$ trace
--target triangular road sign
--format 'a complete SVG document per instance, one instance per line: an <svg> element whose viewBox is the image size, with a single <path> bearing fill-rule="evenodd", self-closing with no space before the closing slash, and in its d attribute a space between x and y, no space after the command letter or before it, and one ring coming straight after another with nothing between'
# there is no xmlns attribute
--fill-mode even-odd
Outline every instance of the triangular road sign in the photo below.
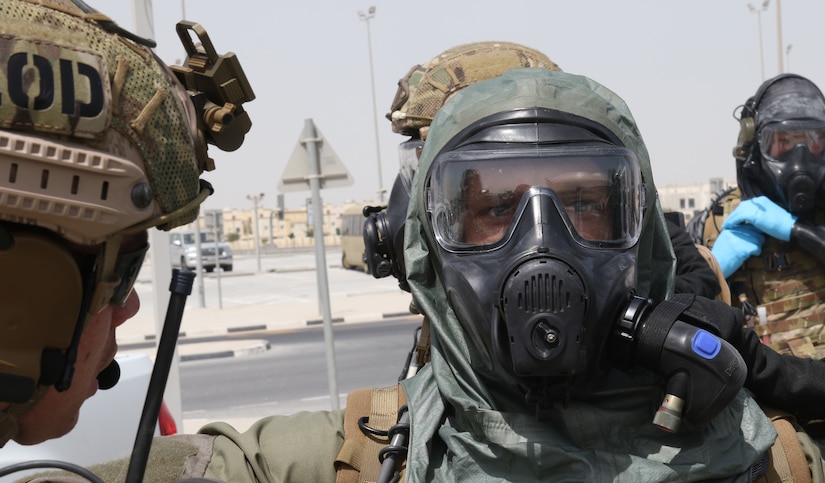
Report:
<svg viewBox="0 0 825 483"><path fill-rule="evenodd" d="M353 184L353 179L349 172L320 131L316 128L317 137L315 145L319 148L320 189L350 186ZM288 161L278 185L279 192L309 191L310 187L309 177L313 170L309 163L309 157L307 151L307 144L301 135Z"/></svg>

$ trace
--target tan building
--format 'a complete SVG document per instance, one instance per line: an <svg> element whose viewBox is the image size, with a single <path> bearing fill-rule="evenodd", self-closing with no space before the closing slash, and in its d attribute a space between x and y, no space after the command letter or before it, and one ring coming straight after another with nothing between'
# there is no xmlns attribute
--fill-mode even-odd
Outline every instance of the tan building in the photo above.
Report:
<svg viewBox="0 0 825 483"><path fill-rule="evenodd" d="M686 224L697 214L707 208L714 196L723 190L736 185L736 179L711 178L704 182L693 184L674 184L657 187L661 205L665 212L674 211L684 214Z"/></svg>
<svg viewBox="0 0 825 483"><path fill-rule="evenodd" d="M277 206L257 206L258 218L259 241L262 248L270 247L279 248L312 246L314 242L314 221L308 219L307 204L295 209L286 209L282 216ZM254 209L250 207L246 209L229 208L221 210L223 222L223 237L234 250L254 250L255 230ZM379 203L371 201L362 201L337 204L325 203L323 211L324 241L325 245L333 246L340 244L341 213L354 206L375 205ZM201 231L207 226L206 219L210 210L201 210L199 220ZM185 227L194 230L194 221Z"/></svg>

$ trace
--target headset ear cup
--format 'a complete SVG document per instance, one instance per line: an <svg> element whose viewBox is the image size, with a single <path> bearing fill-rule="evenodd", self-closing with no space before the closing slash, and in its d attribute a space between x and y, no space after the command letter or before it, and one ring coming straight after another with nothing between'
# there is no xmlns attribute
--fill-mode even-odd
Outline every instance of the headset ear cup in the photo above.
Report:
<svg viewBox="0 0 825 483"><path fill-rule="evenodd" d="M755 108L758 98L755 96L749 98L742 107L740 115L740 129L738 135L737 143L733 150L734 157L739 163L743 162L750 157L752 144L755 136Z"/></svg>
<svg viewBox="0 0 825 483"><path fill-rule="evenodd" d="M740 129L736 147L734 149L733 154L736 159L743 162L750 157L753 145L755 134L755 120L753 116L745 116L743 111L743 116L740 121Z"/></svg>
<svg viewBox="0 0 825 483"><path fill-rule="evenodd" d="M63 375L65 368L65 352L72 344L82 302L83 288L81 273L71 253L56 240L33 231L9 229L12 244L0 247L0 265L3 275L0 279L0 378L0 401L15 402L27 402L37 384L53 385Z"/></svg>

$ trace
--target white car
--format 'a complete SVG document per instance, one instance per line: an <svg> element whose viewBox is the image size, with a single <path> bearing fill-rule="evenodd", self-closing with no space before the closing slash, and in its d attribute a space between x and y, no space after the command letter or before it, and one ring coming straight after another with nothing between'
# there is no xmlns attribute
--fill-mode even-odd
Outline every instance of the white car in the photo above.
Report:
<svg viewBox="0 0 825 483"><path fill-rule="evenodd" d="M200 231L201 262L204 271L211 272L218 266L225 272L233 271L233 254L230 246L221 240L216 243L215 236L212 232ZM173 267L191 270L195 270L197 265L197 257L196 234L194 230L174 230L169 232L170 246L170 256Z"/></svg>
<svg viewBox="0 0 825 483"><path fill-rule="evenodd" d="M99 391L83 404L76 427L65 436L35 445L25 446L10 442L0 449L0 469L12 464L38 460L56 460L72 463L83 467L129 456L133 447L153 367L150 357L142 353L119 354L116 358L121 370L121 376L114 388ZM173 434L176 430L167 409L162 407L160 421L155 434ZM7 483L16 481L28 474L50 471L55 468L22 471L0 478L0 483Z"/></svg>

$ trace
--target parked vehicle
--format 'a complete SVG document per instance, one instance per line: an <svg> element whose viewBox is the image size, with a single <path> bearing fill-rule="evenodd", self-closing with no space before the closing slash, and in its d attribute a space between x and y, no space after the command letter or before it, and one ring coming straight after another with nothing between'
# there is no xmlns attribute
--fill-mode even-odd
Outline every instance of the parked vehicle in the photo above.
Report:
<svg viewBox="0 0 825 483"><path fill-rule="evenodd" d="M115 356L122 372L118 383L111 389L98 392L81 406L78 422L74 429L63 437L46 441L37 445L23 446L10 440L0 451L0 469L12 464L38 460L57 460L76 464L84 467L131 455L153 368L153 363L148 355L141 353L128 353ZM161 409L155 435L175 434L177 430L174 420L166 407ZM27 474L48 471L41 469L16 473L0 478L0 483L16 481Z"/></svg>
<svg viewBox="0 0 825 483"><path fill-rule="evenodd" d="M369 274L369 268L365 260L365 245L363 235L363 227L366 219L362 213L363 205L355 205L344 210L341 216L340 229L340 236L342 252L342 265L344 268L362 271Z"/></svg>
<svg viewBox="0 0 825 483"><path fill-rule="evenodd" d="M200 235L201 261L203 269L208 272L212 272L219 265L222 271L228 272L233 270L233 254L229 245L220 240L216 241L214 233L201 230ZM196 232L192 230L178 230L169 232L170 240L170 256L173 267L191 270L195 270L197 266ZM218 253L216 258L216 249Z"/></svg>

